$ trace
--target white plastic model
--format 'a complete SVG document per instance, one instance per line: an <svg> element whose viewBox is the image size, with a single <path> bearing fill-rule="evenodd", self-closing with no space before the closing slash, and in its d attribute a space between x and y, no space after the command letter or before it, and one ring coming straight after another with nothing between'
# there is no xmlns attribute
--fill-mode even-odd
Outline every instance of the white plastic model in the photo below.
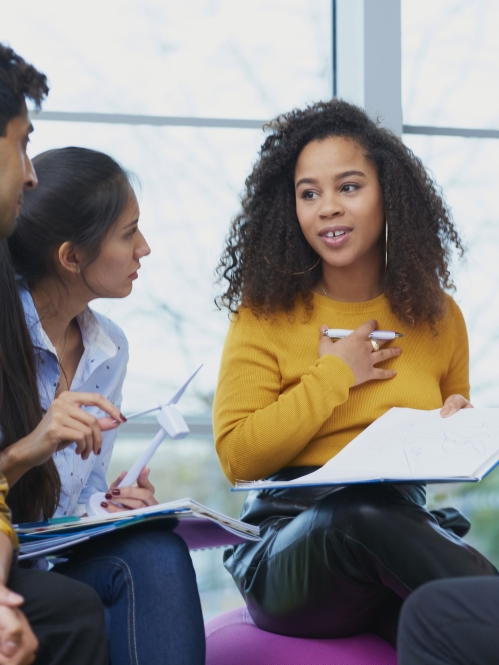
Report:
<svg viewBox="0 0 499 665"><path fill-rule="evenodd" d="M160 409L156 417L161 428L149 446L138 459L117 487L128 487L134 484L143 468L147 465L159 446L167 436L173 439L184 439L190 431L182 415L175 405L177 404L191 381L201 368L202 364L173 397L169 402L149 410L129 416L127 420ZM107 516L111 514L100 504L107 501L104 492L93 493L85 506L88 516Z"/></svg>

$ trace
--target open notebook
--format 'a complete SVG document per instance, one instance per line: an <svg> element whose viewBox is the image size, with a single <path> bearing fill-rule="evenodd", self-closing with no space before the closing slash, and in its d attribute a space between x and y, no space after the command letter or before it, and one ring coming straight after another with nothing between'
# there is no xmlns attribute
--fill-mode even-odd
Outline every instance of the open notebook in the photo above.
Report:
<svg viewBox="0 0 499 665"><path fill-rule="evenodd" d="M260 540L259 528L242 522L210 509L191 499L183 499L136 510L132 510L111 514L106 517L58 518L45 522L15 525L21 545L19 559L30 559L43 557L55 552L63 552L80 543L120 528L128 528L140 523L162 520L175 520L173 530L183 538L190 550L224 546L241 543L247 540Z"/></svg>
<svg viewBox="0 0 499 665"><path fill-rule="evenodd" d="M317 471L288 482L270 481L237 482L234 491L297 486L340 485L371 482L424 482L429 483L479 481L499 463L499 409L464 409L447 418L441 418L439 409L428 411L400 408L392 408L368 427L333 458Z"/></svg>

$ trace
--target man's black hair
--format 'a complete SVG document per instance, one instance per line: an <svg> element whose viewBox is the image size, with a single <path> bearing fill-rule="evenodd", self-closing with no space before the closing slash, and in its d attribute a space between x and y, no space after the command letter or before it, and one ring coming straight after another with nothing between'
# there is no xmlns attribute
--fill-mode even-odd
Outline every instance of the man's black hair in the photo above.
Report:
<svg viewBox="0 0 499 665"><path fill-rule="evenodd" d="M7 125L12 119L20 115L26 98L30 99L35 103L35 107L39 109L42 102L49 90L46 76L27 63L9 47L0 43L0 136L5 136Z"/></svg>
<svg viewBox="0 0 499 665"><path fill-rule="evenodd" d="M36 428L43 416L38 390L35 355L17 288L14 269L6 240L0 240L0 410L1 446L8 445L26 436ZM10 48L0 43L0 137L6 135L8 122L22 114L26 98L33 100L37 109L48 92L46 77L28 64ZM36 521L52 517L59 503L61 488L61 481L52 456L41 465L32 467L14 485L9 493L8 502L14 522Z"/></svg>

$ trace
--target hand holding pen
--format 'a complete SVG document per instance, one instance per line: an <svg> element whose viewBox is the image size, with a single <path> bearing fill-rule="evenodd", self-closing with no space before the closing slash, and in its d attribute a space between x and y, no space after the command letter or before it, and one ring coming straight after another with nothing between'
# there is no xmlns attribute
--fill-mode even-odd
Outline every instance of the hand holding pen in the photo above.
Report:
<svg viewBox="0 0 499 665"><path fill-rule="evenodd" d="M341 337L335 337L338 341L334 342L328 333L330 329L325 325L320 327L319 357L326 355L334 355L343 360L352 370L355 376L355 386L370 380L387 380L396 376L396 371L391 369L382 369L375 366L379 363L399 357L402 351L399 347L395 347L381 350L382 346L389 340L385 338L379 341L374 338L374 333L384 332L394 335L388 339L393 339L400 334L390 331L377 331L377 321L371 320L363 324L353 331L341 330ZM334 330L333 333L340 333L340 330Z"/></svg>
<svg viewBox="0 0 499 665"><path fill-rule="evenodd" d="M387 341L403 337L403 334L394 331L382 330L378 330L376 329L367 336L368 339L380 341ZM322 334L332 339L342 339L352 334L355 330L339 329L327 329L322 331Z"/></svg>

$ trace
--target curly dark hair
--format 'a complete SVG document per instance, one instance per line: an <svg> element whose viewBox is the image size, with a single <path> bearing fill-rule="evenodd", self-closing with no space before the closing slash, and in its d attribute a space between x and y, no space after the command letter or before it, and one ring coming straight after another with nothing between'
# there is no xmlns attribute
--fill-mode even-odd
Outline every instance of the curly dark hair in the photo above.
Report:
<svg viewBox="0 0 499 665"><path fill-rule="evenodd" d="M257 316L266 316L279 311L292 312L298 296L302 297L308 310L312 310L312 289L321 277L321 262L312 270L308 270L318 261L318 255L305 240L296 213L294 178L295 165L302 150L311 141L337 136L354 140L361 146L367 159L376 166L384 203L384 211L389 224L388 265L384 277L384 292L392 310L403 322L415 325L426 322L432 325L445 314L444 289L453 288L449 270L452 246L456 247L462 256L464 248L451 218L450 212L422 163L392 132L379 126L360 108L337 99L333 99L279 116L265 127L269 132L252 172L246 180L241 211L233 221L217 271L218 281L228 280L227 290L215 300L218 306L237 312L240 305L249 306Z"/></svg>
<svg viewBox="0 0 499 665"><path fill-rule="evenodd" d="M21 114L25 98L33 99L36 109L40 108L41 103L48 93L47 78L7 46L0 44L0 136L5 136L7 125L10 120Z"/></svg>

